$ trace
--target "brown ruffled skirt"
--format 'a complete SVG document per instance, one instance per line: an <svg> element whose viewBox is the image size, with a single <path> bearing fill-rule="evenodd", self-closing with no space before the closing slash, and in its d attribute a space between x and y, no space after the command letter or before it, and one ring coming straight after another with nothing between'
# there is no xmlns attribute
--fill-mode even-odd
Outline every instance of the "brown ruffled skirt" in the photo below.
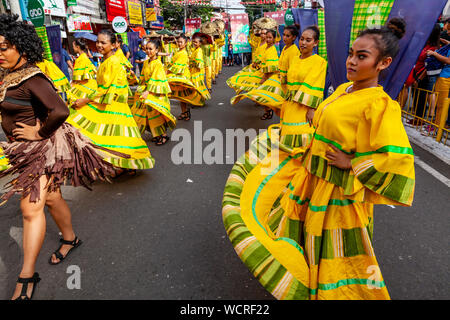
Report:
<svg viewBox="0 0 450 320"><path fill-rule="evenodd" d="M109 178L117 171L114 166L102 159L113 156L128 157L126 155L95 145L70 124L64 123L50 138L37 141L24 141L0 142L0 146L3 148L4 154L8 159L10 167L0 173L0 178L10 175L15 177L5 185L6 191L0 198L1 205L17 192L24 198L30 195L30 202L36 202L40 200L40 177L46 175L48 179L48 187L49 193L58 190L61 185L83 186L91 190L90 186L94 181L99 180L111 182Z"/></svg>

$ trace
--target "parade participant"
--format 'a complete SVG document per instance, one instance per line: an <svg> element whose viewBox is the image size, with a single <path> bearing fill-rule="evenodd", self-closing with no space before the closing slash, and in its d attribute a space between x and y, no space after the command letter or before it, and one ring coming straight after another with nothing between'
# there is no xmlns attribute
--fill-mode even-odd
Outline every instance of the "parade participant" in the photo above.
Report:
<svg viewBox="0 0 450 320"><path fill-rule="evenodd" d="M207 100L211 98L211 96L206 86L204 81L205 77L204 69L205 67L203 53L201 46L202 44L202 39L200 35L194 33L192 43L192 53L189 60L189 68L191 75L191 79L192 83L196 86L197 90L201 93L204 99Z"/></svg>
<svg viewBox="0 0 450 320"><path fill-rule="evenodd" d="M265 51L267 47L266 40L267 29L262 29L259 34L261 39L259 47L255 50L255 60L253 60L251 64L245 67L240 71L235 74L226 81L227 85L231 88L235 90L237 94L239 94L244 91L247 91L242 88L242 81L246 78L250 77L252 78L257 71L261 68L261 61L262 55Z"/></svg>
<svg viewBox="0 0 450 320"><path fill-rule="evenodd" d="M205 82L207 89L211 92L212 77L211 56L211 44L212 42L210 36L206 34L201 34L202 41L202 45L201 47L203 52L204 62L205 78Z"/></svg>
<svg viewBox="0 0 450 320"><path fill-rule="evenodd" d="M244 98L248 98L263 106L279 110L288 97L287 78L287 73L290 67L295 61L299 59L300 52L295 42L299 32L297 27L293 25L285 27L283 35L283 40L285 44L281 53L278 64L278 68L279 72L275 73L257 88L246 93L236 96L231 99L231 103L235 104ZM271 117L267 109L264 118Z"/></svg>
<svg viewBox="0 0 450 320"><path fill-rule="evenodd" d="M205 99L192 82L191 79L191 75L189 69L189 58L185 49L187 38L183 33L177 40L178 50L174 55L172 60L167 70L167 78L172 92L169 94L169 98L179 100L182 113L181 113L177 120L183 120L187 121L190 120L191 116L190 110L187 105L188 104L196 106L204 106Z"/></svg>
<svg viewBox="0 0 450 320"><path fill-rule="evenodd" d="M20 203L23 219L23 264L12 299L27 300L32 298L37 284L41 279L35 269L36 261L42 246L46 231L46 220L44 210L46 205L62 235L60 247L49 258L49 264L59 264L82 243L73 230L70 210L61 193L60 186L64 183L87 187L96 180L108 180L114 169L112 165L102 160L106 155L107 150L94 145L70 125L64 122L70 113L67 106L57 93L52 81L35 65L43 59L42 43L35 31L34 27L18 20L18 15L1 14L0 19L0 66L2 71L0 75L0 109L2 120L2 127L9 141L0 142L4 155L9 161L9 167L0 173L0 179L10 175L12 179L6 186L6 193L2 195L1 201L5 202L15 194L21 195Z"/></svg>
<svg viewBox="0 0 450 320"><path fill-rule="evenodd" d="M87 45L85 40L78 38L73 41L72 46L74 51L78 56L74 63L74 67L73 78L71 86L72 86L71 90L67 93L68 97L68 104L69 106L73 103L78 99L85 98L97 91L97 85L96 76L97 70L87 55Z"/></svg>
<svg viewBox="0 0 450 320"><path fill-rule="evenodd" d="M158 53L161 48L161 43L159 39L155 38L151 38L148 42L143 42L143 47L148 57L144 64L140 78L140 82L135 94L134 103L132 110L135 120L142 135L148 127L153 137L152 140L157 145L162 145L170 140L166 132L168 128L174 129L177 121L170 111L170 102L168 96L170 92L170 88L168 84L164 67L158 57Z"/></svg>
<svg viewBox="0 0 450 320"><path fill-rule="evenodd" d="M373 204L410 206L413 200L415 181L413 152L402 124L400 107L378 84L380 72L388 68L399 51L399 41L404 32L383 27L362 31L353 43L347 59L347 77L351 82L339 86L333 94L320 104L313 119L313 125L316 129L313 140L305 153L284 152L282 146L278 150L279 137L270 131L255 141L247 154L235 164L225 188L223 204L223 218L228 234L238 254L266 288L278 299L390 299L375 256L372 242Z"/></svg>
<svg viewBox="0 0 450 320"><path fill-rule="evenodd" d="M80 130L82 134L88 137L97 145L127 154L128 158L107 158L104 159L117 167L127 170L118 170L117 175L125 173L135 174L137 169L149 169L154 167L154 160L145 142L142 138L137 125L127 103L129 91L126 72L122 65L123 61L114 52L116 37L111 30L100 30L96 44L98 52L104 56L97 74L98 91L85 98L76 100L71 106L77 111L72 113L67 121Z"/></svg>
<svg viewBox="0 0 450 320"><path fill-rule="evenodd" d="M47 59L43 59L43 60L35 64L40 68L42 72L50 78L60 94L63 94L69 91L71 88L68 78L64 74L55 63Z"/></svg>
<svg viewBox="0 0 450 320"><path fill-rule="evenodd" d="M256 89L273 75L273 74L278 72L278 55L274 43L277 33L274 29L265 30L265 49L260 56L259 67L256 71L244 73L240 74L232 84L233 88L239 92L250 91ZM273 110L267 107L265 113L261 119L264 120L271 119L273 115Z"/></svg>

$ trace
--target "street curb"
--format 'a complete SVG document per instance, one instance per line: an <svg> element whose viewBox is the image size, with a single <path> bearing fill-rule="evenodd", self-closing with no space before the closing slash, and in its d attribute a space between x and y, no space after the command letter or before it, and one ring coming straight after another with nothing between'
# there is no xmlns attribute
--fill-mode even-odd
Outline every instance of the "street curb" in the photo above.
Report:
<svg viewBox="0 0 450 320"><path fill-rule="evenodd" d="M412 128L405 125L405 129L410 141L415 144L427 151L448 165L450 165L450 147L443 144L439 143L433 138L421 135L418 131Z"/></svg>

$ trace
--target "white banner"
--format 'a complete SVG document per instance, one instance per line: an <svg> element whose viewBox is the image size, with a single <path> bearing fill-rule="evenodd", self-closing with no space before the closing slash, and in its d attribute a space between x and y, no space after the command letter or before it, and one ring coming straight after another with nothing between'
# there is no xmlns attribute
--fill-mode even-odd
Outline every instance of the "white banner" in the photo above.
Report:
<svg viewBox="0 0 450 320"><path fill-rule="evenodd" d="M64 0L43 0L44 6L44 11L46 15L49 15L62 17L66 17L66 12L65 7Z"/></svg>

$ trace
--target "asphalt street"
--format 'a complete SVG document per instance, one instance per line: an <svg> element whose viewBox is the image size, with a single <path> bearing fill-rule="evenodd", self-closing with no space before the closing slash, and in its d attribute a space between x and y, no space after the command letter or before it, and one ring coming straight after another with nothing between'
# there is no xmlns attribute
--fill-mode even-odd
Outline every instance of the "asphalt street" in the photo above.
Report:
<svg viewBox="0 0 450 320"><path fill-rule="evenodd" d="M224 186L236 156L225 150L217 156L225 164L174 164L172 154L179 142L173 141L159 147L150 142L150 136L144 135L156 162L155 168L141 172L135 177L120 176L113 184L96 183L92 191L81 188L63 187L63 193L72 211L75 231L85 243L60 265L51 267L46 260L58 246L58 229L48 213L46 238L36 266L42 279L35 293L34 299L188 299L229 299L233 300L258 299L273 299L252 275L236 254L227 236L222 222L221 205ZM449 187L416 165L416 188L413 206L409 208L384 206L376 206L374 216L374 248L383 276L392 299L450 299L448 284L450 280L449 267ZM229 101L234 92L226 86L225 80L240 68L225 67L213 88L212 97L204 108L193 108L191 122L179 121L173 135L191 133L194 140L208 129L217 129L223 133L228 129L264 129L270 124L278 121L277 117L269 121L260 120L263 110L246 99L235 106L231 106ZM0 208L0 299L9 299L14 289L22 260L21 246L22 222L17 196ZM413 146L416 156L446 177L450 179L450 167L417 146ZM66 285L71 281L73 265L81 271L80 289ZM179 102L173 102L172 109L176 116L180 113ZM201 149L192 145L192 162ZM197 129L201 123L200 135L194 136L194 125ZM204 141L203 149L211 142Z"/></svg>

